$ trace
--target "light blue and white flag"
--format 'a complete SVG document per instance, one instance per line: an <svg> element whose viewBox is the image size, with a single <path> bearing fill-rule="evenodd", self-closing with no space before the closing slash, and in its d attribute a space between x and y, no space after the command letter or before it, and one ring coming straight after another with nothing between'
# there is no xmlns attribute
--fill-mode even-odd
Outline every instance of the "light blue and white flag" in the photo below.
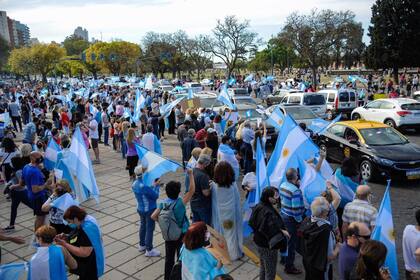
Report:
<svg viewBox="0 0 420 280"><path fill-rule="evenodd" d="M256 160L256 175L257 183L255 191L252 191L249 195L249 202L251 206L258 204L263 190L270 185L268 176L267 175L267 169L265 161L264 152L262 148L261 141L257 141Z"/></svg>
<svg viewBox="0 0 420 280"><path fill-rule="evenodd" d="M137 89L136 92L135 106L134 107L135 109L133 119L134 122L138 122L140 118L141 113L141 109L143 109L145 105L145 99L143 95L140 90Z"/></svg>
<svg viewBox="0 0 420 280"><path fill-rule="evenodd" d="M233 103L227 91L227 85L225 84L221 86L221 88L218 98L217 96L217 100L221 102L226 105L229 109L234 110L236 109L236 105L234 104Z"/></svg>
<svg viewBox="0 0 420 280"><path fill-rule="evenodd" d="M390 194L390 186L391 180L388 180L387 186L385 191L384 196L379 209L374 229L370 238L382 242L386 246L387 250L387 254L384 266L389 268L390 273L393 280L399 280L397 257L395 242L395 234L393 222L391 203Z"/></svg>
<svg viewBox="0 0 420 280"><path fill-rule="evenodd" d="M250 82L254 80L254 75L253 74L249 74L244 80L244 82Z"/></svg>
<svg viewBox="0 0 420 280"><path fill-rule="evenodd" d="M305 92L305 91L307 88L306 84L304 83L306 82L301 82L299 85L299 90L303 92Z"/></svg>
<svg viewBox="0 0 420 280"><path fill-rule="evenodd" d="M336 188L341 197L341 201L340 205L344 208L345 204L349 203L350 202L354 200L356 190L359 184L355 182L352 181L351 178L344 176L341 171L341 168L337 168L331 180L332 183Z"/></svg>
<svg viewBox="0 0 420 280"><path fill-rule="evenodd" d="M67 280L67 273L63 254L61 248L55 245L51 245L47 247L38 247L36 253L32 257L29 263L28 280Z"/></svg>
<svg viewBox="0 0 420 280"><path fill-rule="evenodd" d="M194 94L192 88L190 88L192 87L188 88L187 94L188 93L187 99L193 99L194 98Z"/></svg>
<svg viewBox="0 0 420 280"><path fill-rule="evenodd" d="M221 143L219 146L217 154L217 158L221 161L227 161L232 167L234 171L235 175L235 181L237 181L239 177L239 171L240 167L234 151L229 145Z"/></svg>
<svg viewBox="0 0 420 280"><path fill-rule="evenodd" d="M145 83L144 88L148 90L152 90L153 88L153 83L152 76L150 76L146 79Z"/></svg>
<svg viewBox="0 0 420 280"><path fill-rule="evenodd" d="M44 154L44 166L47 170L51 170L50 171L54 169L58 162L58 152L62 151L61 150L60 146L57 144L53 138L52 137L49 141Z"/></svg>
<svg viewBox="0 0 420 280"><path fill-rule="evenodd" d="M318 153L319 149L308 137L306 134L289 115L286 115L277 140L275 148L271 156L267 166L267 172L269 176L269 181L272 186L279 187L284 180L287 169L292 167L297 169L298 163L297 154L303 159L307 160L315 157L315 154Z"/></svg>
<svg viewBox="0 0 420 280"><path fill-rule="evenodd" d="M0 114L0 121L3 121L4 125L4 127L7 127L10 123L10 117L9 113L4 113Z"/></svg>
<svg viewBox="0 0 420 280"><path fill-rule="evenodd" d="M316 171L314 167L309 164L304 160L298 156L299 167L300 177L301 179L300 188L303 194L305 208L308 209L315 198L321 195L322 192L326 190L326 181L319 172Z"/></svg>
<svg viewBox="0 0 420 280"><path fill-rule="evenodd" d="M228 85L231 86L235 84L236 84L236 79L233 77L231 77L228 81Z"/></svg>
<svg viewBox="0 0 420 280"><path fill-rule="evenodd" d="M78 206L79 204L72 196L70 193L66 193L55 199L51 204L51 206L60 209L64 212L70 207L75 205Z"/></svg>
<svg viewBox="0 0 420 280"><path fill-rule="evenodd" d="M278 131L280 131L285 119L285 117L283 113L278 106L272 111L272 112L266 122L272 126Z"/></svg>
<svg viewBox="0 0 420 280"><path fill-rule="evenodd" d="M175 100L160 107L160 112L163 117L166 118L169 116L173 108L183 100L186 98L184 97L182 97Z"/></svg>
<svg viewBox="0 0 420 280"><path fill-rule="evenodd" d="M162 155L161 143L160 142L156 135L154 135L153 143L154 147L154 152L158 154Z"/></svg>
<svg viewBox="0 0 420 280"><path fill-rule="evenodd" d="M80 189L88 191L89 196L93 197L99 204L99 191L93 169L91 160L84 141L79 127L77 127L74 133L72 138L71 145L68 151L68 156L63 159L68 167L76 178ZM80 203L85 200L79 200Z"/></svg>
<svg viewBox="0 0 420 280"><path fill-rule="evenodd" d="M28 264L26 263L9 263L11 264L6 264L0 265L0 279L9 280L17 280L21 279L25 272L28 268Z"/></svg>
<svg viewBox="0 0 420 280"><path fill-rule="evenodd" d="M143 183L149 186L152 186L155 179L159 178L168 172L175 172L178 168L182 167L180 164L174 161L167 159L156 153L152 152L145 148L135 143L135 145L138 155L141 160L143 167L147 167L146 173L143 173Z"/></svg>
<svg viewBox="0 0 420 280"><path fill-rule="evenodd" d="M336 123L336 122L340 121L342 115L340 114L330 122L326 121L327 120L320 119L318 118L312 121L311 125L308 126L308 130L309 129L314 133L320 135L322 135L331 125Z"/></svg>
<svg viewBox="0 0 420 280"><path fill-rule="evenodd" d="M104 248L102 240L102 235L101 230L95 218L87 214L87 216L82 224L82 228L85 232L89 239L95 252L97 270L97 274L98 278L104 274L105 264L105 259Z"/></svg>
<svg viewBox="0 0 420 280"><path fill-rule="evenodd" d="M274 81L274 77L270 75L268 76L267 76L265 80L268 82L270 82Z"/></svg>
<svg viewBox="0 0 420 280"><path fill-rule="evenodd" d="M58 163L56 167L56 169L60 170L62 172L62 176L61 179L65 179L69 184L73 194L75 194L77 200L80 201L85 201L87 200L89 195L88 191L83 188L80 184L76 184L70 169L66 164L66 162L62 159L67 156L68 156L68 151L63 151L59 153L58 154Z"/></svg>

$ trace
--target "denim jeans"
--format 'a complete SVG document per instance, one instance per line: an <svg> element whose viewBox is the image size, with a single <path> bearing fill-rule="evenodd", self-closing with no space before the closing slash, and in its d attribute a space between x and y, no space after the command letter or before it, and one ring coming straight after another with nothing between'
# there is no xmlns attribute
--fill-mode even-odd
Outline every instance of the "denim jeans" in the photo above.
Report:
<svg viewBox="0 0 420 280"><path fill-rule="evenodd" d="M195 222L202 221L209 225L211 225L211 219L212 215L211 212L211 208L191 208L191 209L193 216L192 220Z"/></svg>
<svg viewBox="0 0 420 280"><path fill-rule="evenodd" d="M104 144L107 145L108 145L109 139L109 127L105 127L103 128L104 140Z"/></svg>
<svg viewBox="0 0 420 280"><path fill-rule="evenodd" d="M285 268L290 269L294 267L295 253L296 248L297 250L298 244L297 230L300 224L296 221L293 217L282 214L281 217L283 220L285 226L290 236L290 238L288 244L288 254L286 258Z"/></svg>
<svg viewBox="0 0 420 280"><path fill-rule="evenodd" d="M142 212L138 211L138 212L140 216L139 243L140 246L146 246L146 250L148 250L149 251L153 249L153 234L155 226L155 221L151 219L151 215L155 209L154 209L147 212Z"/></svg>
<svg viewBox="0 0 420 280"><path fill-rule="evenodd" d="M127 148L126 142L125 139L122 139L121 142L121 148L122 158L124 159L126 158Z"/></svg>

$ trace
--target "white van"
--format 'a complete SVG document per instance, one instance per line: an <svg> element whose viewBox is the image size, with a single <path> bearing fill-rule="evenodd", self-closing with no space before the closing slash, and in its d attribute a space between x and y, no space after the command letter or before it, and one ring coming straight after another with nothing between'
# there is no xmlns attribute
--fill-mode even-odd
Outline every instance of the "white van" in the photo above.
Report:
<svg viewBox="0 0 420 280"><path fill-rule="evenodd" d="M325 89L317 92L323 94L326 100L327 106L327 119L333 119L337 115L341 113L347 115L347 118L350 118L350 115L353 110L358 107L358 97L356 91L353 89Z"/></svg>
<svg viewBox="0 0 420 280"><path fill-rule="evenodd" d="M193 93L197 93L203 91L203 86L199 83L192 82L188 83L185 83L185 86L184 86L186 89L191 88L193 92Z"/></svg>
<svg viewBox="0 0 420 280"><path fill-rule="evenodd" d="M295 93L291 93L286 95L279 104L286 105L300 105L305 106L309 108L316 114L321 118L325 118L327 109L326 102L325 98L323 94L306 92L299 92Z"/></svg>

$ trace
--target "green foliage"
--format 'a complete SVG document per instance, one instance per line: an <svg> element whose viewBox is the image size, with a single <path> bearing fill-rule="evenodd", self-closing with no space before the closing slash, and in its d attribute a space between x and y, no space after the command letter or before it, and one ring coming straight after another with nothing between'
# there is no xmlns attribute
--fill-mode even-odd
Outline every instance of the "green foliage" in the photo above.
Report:
<svg viewBox="0 0 420 280"><path fill-rule="evenodd" d="M65 50L66 48L67 55L82 55L80 54L90 46L89 42L84 40L77 36L73 35L67 37L66 38L63 43Z"/></svg>

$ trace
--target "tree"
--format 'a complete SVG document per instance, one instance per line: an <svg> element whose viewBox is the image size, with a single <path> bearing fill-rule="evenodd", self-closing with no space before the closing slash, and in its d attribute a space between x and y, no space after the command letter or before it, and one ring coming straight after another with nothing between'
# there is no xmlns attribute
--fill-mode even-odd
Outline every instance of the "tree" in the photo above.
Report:
<svg viewBox="0 0 420 280"><path fill-rule="evenodd" d="M10 46L8 42L1 36L0 37L0 71L6 66L8 58L10 54Z"/></svg>
<svg viewBox="0 0 420 280"><path fill-rule="evenodd" d="M182 43L184 49L187 57L191 64L193 70L196 70L197 72L198 79L201 80L201 73L207 68L211 67L212 63L209 53L204 51L205 47L204 46L204 42L201 37L197 37L193 39L187 38Z"/></svg>
<svg viewBox="0 0 420 280"><path fill-rule="evenodd" d="M330 56L331 50L334 45L341 44L340 42L346 39L344 31L349 24L354 22L354 15L351 11L337 12L329 10L323 10L319 11L315 9L308 15L300 15L294 12L287 18L286 23L279 37L291 47L306 63L312 70L312 81L315 86L317 82L316 75L318 67L330 63Z"/></svg>
<svg viewBox="0 0 420 280"><path fill-rule="evenodd" d="M33 74L40 74L42 77L42 79L45 83L47 80L47 74L51 72L65 55L66 53L65 49L61 47L55 43L48 44L38 44L30 47L29 52L32 64Z"/></svg>
<svg viewBox="0 0 420 280"><path fill-rule="evenodd" d="M420 44L420 16L420 2L417 0L402 0L398 1L388 0L377 0L372 9L371 25L368 34L372 40L367 50L367 65L376 69L381 68L392 68L395 82L398 83L398 69L401 67L417 67L420 63L420 54L417 49Z"/></svg>
<svg viewBox="0 0 420 280"><path fill-rule="evenodd" d="M88 49L85 50L83 54L82 60L81 60L84 64L87 70L93 75L94 79L97 79L97 74L102 70L104 70L104 72L108 72L107 71L104 61L104 56L101 52L101 48L105 46L108 43L102 42L96 42L98 43L91 44Z"/></svg>
<svg viewBox="0 0 420 280"><path fill-rule="evenodd" d="M30 79L30 74L34 73L33 66L32 58L31 55L30 48L26 47L22 47L24 48L13 49L10 54L10 56L8 62L9 67L12 72L18 75L25 76L29 81Z"/></svg>
<svg viewBox="0 0 420 280"><path fill-rule="evenodd" d="M240 59L245 60L247 59L247 55L252 49L256 49L259 42L257 39L257 34L250 31L249 28L249 21L240 22L235 16L228 16L222 21L218 20L216 26L212 32L212 36L206 36L202 37L203 44L201 46L205 52L211 53L223 61L227 67L227 77L230 77L233 70L236 66L236 64Z"/></svg>
<svg viewBox="0 0 420 280"><path fill-rule="evenodd" d="M73 35L66 37L66 38L63 43L64 48L66 49L67 55L82 55L80 54L90 46L89 42L73 34Z"/></svg>
<svg viewBox="0 0 420 280"><path fill-rule="evenodd" d="M84 63L80 60L78 56L69 56L67 57L62 59L57 65L55 70L56 74L66 74L70 77L74 76L78 76L81 80L82 79L84 74L88 71Z"/></svg>

